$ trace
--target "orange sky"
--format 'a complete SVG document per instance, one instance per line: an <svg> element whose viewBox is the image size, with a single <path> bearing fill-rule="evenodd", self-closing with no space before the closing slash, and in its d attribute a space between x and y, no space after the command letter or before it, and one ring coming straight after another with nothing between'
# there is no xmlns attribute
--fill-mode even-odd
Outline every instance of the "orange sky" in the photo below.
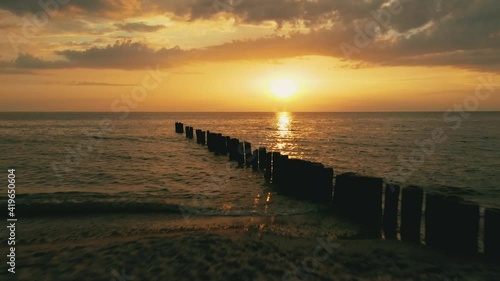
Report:
<svg viewBox="0 0 500 281"><path fill-rule="evenodd" d="M148 0L45 1L45 8L35 1L21 0L0 2L0 70L0 111L117 111L124 106L134 111L444 111L466 102L478 102L478 110L500 110L500 97L495 89L500 87L500 20L493 11L500 11L499 1L483 0L470 4L436 1L384 0L362 1L212 0L170 1ZM297 91L291 98L280 98L270 90L273 81L285 79L296 84ZM489 95L478 96L477 89Z"/></svg>

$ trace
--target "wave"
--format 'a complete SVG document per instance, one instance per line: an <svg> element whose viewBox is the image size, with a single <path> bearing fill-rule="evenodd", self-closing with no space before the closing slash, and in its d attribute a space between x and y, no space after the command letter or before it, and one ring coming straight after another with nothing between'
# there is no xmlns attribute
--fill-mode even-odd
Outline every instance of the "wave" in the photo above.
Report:
<svg viewBox="0 0 500 281"><path fill-rule="evenodd" d="M153 213L179 215L186 217L220 216L223 217L286 216L305 214L318 211L321 206L311 205L293 209L289 208L274 208L267 211L262 210L256 211L253 206L236 206L230 210L214 205L208 206L204 204L197 206L154 201L143 198L129 194L110 194L78 192L58 192L54 193L20 194L16 197L16 215L21 218L32 217L75 216L105 215L108 214L136 214ZM0 196L0 200L5 201L8 199L4 196Z"/></svg>
<svg viewBox="0 0 500 281"><path fill-rule="evenodd" d="M67 216L84 216L114 214L138 214L151 213L180 215L184 217L209 216L235 217L272 216L280 215L287 216L305 214L318 211L318 208L309 208L298 210L281 210L266 214L256 212L251 209L236 209L229 212L214 208L199 208L191 206L150 202L49 202L44 202L42 203L20 204L16 207L16 215L21 218L38 217Z"/></svg>
<svg viewBox="0 0 500 281"><path fill-rule="evenodd" d="M16 214L21 217L52 216L77 215L90 215L101 214L124 213L147 213L152 212L170 214L181 214L185 213L183 206L172 204L168 204L136 202L39 202L35 203L25 204L18 204L16 210ZM190 212L195 212L191 210Z"/></svg>

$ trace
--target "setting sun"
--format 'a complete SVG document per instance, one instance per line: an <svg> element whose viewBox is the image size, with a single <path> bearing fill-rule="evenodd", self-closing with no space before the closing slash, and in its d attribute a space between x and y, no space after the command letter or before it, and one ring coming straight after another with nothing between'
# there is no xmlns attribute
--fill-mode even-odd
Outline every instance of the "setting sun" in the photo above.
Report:
<svg viewBox="0 0 500 281"><path fill-rule="evenodd" d="M281 79L273 82L271 86L271 92L275 95L280 98L288 98L294 95L297 91L297 86L295 82L289 79Z"/></svg>

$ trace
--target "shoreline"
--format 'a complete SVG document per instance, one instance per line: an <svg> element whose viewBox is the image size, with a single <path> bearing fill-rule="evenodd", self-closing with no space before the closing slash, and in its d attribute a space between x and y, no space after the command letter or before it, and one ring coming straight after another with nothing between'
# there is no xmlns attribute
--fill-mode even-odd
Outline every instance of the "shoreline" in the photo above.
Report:
<svg viewBox="0 0 500 281"><path fill-rule="evenodd" d="M187 224L181 216L147 214L130 216L124 215L108 215L76 218L66 217L53 217L49 219L24 219L19 234L22 238L19 242L17 273L18 280L118 280L122 273L137 280L352 280L493 280L500 275L498 264L479 255L467 257L455 255L416 244L406 243L397 240L359 239L353 225L338 218L319 215L306 215L268 218L260 217L234 217L194 218ZM29 230L28 236L23 231Z"/></svg>

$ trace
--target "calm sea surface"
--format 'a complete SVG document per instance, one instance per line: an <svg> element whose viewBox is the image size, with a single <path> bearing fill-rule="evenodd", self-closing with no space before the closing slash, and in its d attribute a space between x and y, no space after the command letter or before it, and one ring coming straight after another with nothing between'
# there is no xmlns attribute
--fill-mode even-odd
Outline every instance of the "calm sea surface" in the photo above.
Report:
<svg viewBox="0 0 500 281"><path fill-rule="evenodd" d="M484 206L500 206L500 113L484 113L478 112L465 119L456 113L443 117L443 113L137 113L126 116L108 113L0 113L0 166L4 172L8 168L15 168L18 178L17 191L25 213L62 212L93 210L97 212L155 210L167 212L181 211L191 215L224 215L233 216L294 214L311 212L319 208L316 204L289 199L275 193L272 187L264 183L263 175L247 169L236 169L230 165L225 156L215 156L194 141L174 133L174 122L180 121L193 127L220 133L251 142L254 148L261 146L294 157L317 161L334 168L336 173L351 172L380 177L405 185L419 185L428 190L437 190L458 195L480 202Z"/></svg>

